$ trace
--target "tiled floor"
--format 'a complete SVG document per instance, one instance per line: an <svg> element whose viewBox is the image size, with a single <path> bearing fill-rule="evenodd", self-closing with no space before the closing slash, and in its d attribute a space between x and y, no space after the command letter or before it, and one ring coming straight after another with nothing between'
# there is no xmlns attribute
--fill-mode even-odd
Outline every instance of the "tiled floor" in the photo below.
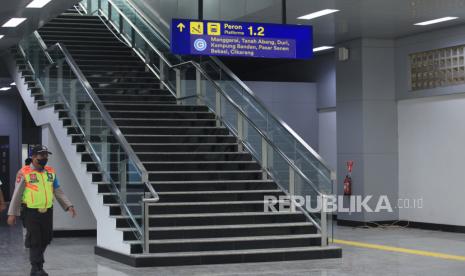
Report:
<svg viewBox="0 0 465 276"><path fill-rule="evenodd" d="M62 238L54 240L46 253L46 269L50 275L69 275L128 276L151 275L251 275L315 275L319 276L336 275L374 275L378 276L389 275L419 275L423 276L436 275L465 275L465 262L439 259L435 258L347 246L343 246L343 259L337 260L302 261L275 263L262 263L196 266L152 268L134 268L93 255L94 238ZM337 227L335 231L337 239L357 241L444 253L465 256L465 234L459 234L399 228L379 229L364 229L345 227ZM27 250L22 247L22 229L18 227L10 228L0 225L0 276L28 275L29 267L27 260Z"/></svg>

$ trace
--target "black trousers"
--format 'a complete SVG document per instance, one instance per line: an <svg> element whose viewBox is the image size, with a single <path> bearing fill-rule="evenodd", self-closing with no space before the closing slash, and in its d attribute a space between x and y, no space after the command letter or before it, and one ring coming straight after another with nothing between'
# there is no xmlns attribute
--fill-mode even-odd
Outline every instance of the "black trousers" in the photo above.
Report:
<svg viewBox="0 0 465 276"><path fill-rule="evenodd" d="M44 261L44 253L46 248L51 241L53 236L53 208L48 209L46 213L41 213L36 209L23 208L22 214L24 225L27 231L25 242L25 247L30 249L30 261L33 268L35 267L42 268Z"/></svg>

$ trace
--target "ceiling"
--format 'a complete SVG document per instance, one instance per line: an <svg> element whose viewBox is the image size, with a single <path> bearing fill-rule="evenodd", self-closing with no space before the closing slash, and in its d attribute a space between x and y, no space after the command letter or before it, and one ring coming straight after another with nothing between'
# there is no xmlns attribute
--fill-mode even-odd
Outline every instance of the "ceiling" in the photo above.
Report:
<svg viewBox="0 0 465 276"><path fill-rule="evenodd" d="M314 46L331 45L336 43L362 37L391 39L452 26L465 24L465 0L286 0L287 6L286 18L288 24L305 24L314 26ZM25 17L29 19L16 28L0 28L0 33L6 36L0 40L0 50L15 44L25 35L30 33L78 1L74 0L54 0L41 9L26 9L25 6L33 0L0 0L0 26L11 17ZM240 20L247 21L281 23L282 13L281 0L204 0L206 18L212 13L212 17L225 20ZM339 12L310 20L298 20L297 17L323 9L337 9L341 11ZM446 16L456 16L460 19L428 26L414 26L415 23ZM196 5L194 0L172 0L163 2L165 7L169 2L177 7ZM138 2L142 2L149 6L153 6L158 1L148 0L132 0Z"/></svg>
<svg viewBox="0 0 465 276"><path fill-rule="evenodd" d="M25 8L33 0L0 0L0 26L13 17L25 17L28 19L16 28L8 28L0 27L0 34L6 35L0 41L0 50L5 49L16 44L23 36L29 34L47 22L47 21L61 13L65 10L69 8L78 1L74 0L53 0L46 5L45 7L37 9Z"/></svg>
<svg viewBox="0 0 465 276"><path fill-rule="evenodd" d="M299 24L314 25L314 46L331 45L340 42L362 37L391 39L452 26L465 24L465 0L287 0L286 16L288 24ZM281 4L274 4L259 11L242 16L246 20L281 23ZM310 20L298 20L297 17L324 9L339 9L339 12ZM427 26L413 26L414 23L440 18L447 16L460 17L456 20Z"/></svg>

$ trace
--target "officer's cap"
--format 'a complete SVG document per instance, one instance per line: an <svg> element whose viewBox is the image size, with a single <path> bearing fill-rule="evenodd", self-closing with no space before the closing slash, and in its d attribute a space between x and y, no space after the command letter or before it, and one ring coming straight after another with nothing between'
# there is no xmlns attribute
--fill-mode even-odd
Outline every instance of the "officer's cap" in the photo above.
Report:
<svg viewBox="0 0 465 276"><path fill-rule="evenodd" d="M40 145L35 147L32 150L31 155L37 155L35 154L45 153L52 154L48 149L46 146Z"/></svg>

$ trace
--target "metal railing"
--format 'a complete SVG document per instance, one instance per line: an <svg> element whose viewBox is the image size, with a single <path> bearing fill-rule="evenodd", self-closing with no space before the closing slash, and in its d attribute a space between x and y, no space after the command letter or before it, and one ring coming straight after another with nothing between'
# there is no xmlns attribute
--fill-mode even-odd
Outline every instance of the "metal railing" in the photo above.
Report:
<svg viewBox="0 0 465 276"><path fill-rule="evenodd" d="M149 181L148 172L112 118L65 46L59 42L47 48L37 31L22 40L19 45L20 51L30 68L37 83L42 89L45 102L49 105L60 104L64 105L66 111L74 126L82 136L85 145L93 160L118 197L122 212L128 214L130 223L135 230L135 234L143 244L144 251L148 253L148 237L147 232L149 222L142 217L142 223L137 219L139 215L143 215L149 203L159 201L159 196ZM144 195L141 202L141 209L130 207L127 191L133 188L132 182L143 183L142 190Z"/></svg>
<svg viewBox="0 0 465 276"><path fill-rule="evenodd" d="M299 136L286 124L271 113L244 83L216 58L210 58L205 61L183 60L182 57L171 54L168 42L161 32L156 30L156 27L148 23L132 5L126 5L127 0L84 0L81 4L88 14L95 14L99 16L118 32L121 37L138 55L161 82L161 86L167 88L178 100L179 104L205 104L216 114L218 120L228 127L239 139L241 145L251 153L264 169L264 178L269 174L288 195L303 195L320 198L324 202L328 194L331 194L335 174L324 162L322 158ZM318 214L309 213L303 208L298 207L321 232L323 245L327 245L328 235L332 233L331 214L324 209Z"/></svg>

